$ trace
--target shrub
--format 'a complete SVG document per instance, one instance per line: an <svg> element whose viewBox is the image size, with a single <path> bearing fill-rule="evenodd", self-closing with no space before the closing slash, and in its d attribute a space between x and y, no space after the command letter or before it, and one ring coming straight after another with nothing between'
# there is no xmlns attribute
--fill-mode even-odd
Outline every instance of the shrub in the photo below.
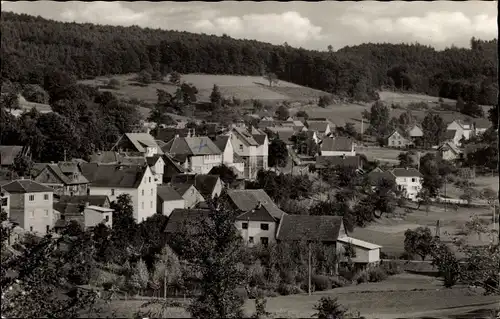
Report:
<svg viewBox="0 0 500 319"><path fill-rule="evenodd" d="M322 291L327 290L332 288L332 285L329 277L328 276L318 275L313 275L311 278L311 282L314 287L315 287L315 291Z"/></svg>
<svg viewBox="0 0 500 319"><path fill-rule="evenodd" d="M245 300L249 299L249 295L246 290L245 288L237 288L235 291L235 293L237 297L243 299L241 300Z"/></svg>
<svg viewBox="0 0 500 319"><path fill-rule="evenodd" d="M369 276L368 277L368 272L365 270L363 270L358 272L354 275L353 280L354 281L358 284L364 283L368 282Z"/></svg>
<svg viewBox="0 0 500 319"><path fill-rule="evenodd" d="M387 279L388 276L386 272L380 267L376 267L374 268L370 268L367 273L368 273L368 281L371 282L379 282L384 280Z"/></svg>
<svg viewBox="0 0 500 319"><path fill-rule="evenodd" d="M295 271L289 270L291 271L282 271L280 274L281 280L286 284L295 284L296 282L297 272Z"/></svg>
<svg viewBox="0 0 500 319"><path fill-rule="evenodd" d="M278 292L279 294L284 296L288 295L295 294L303 293L304 291L299 287L295 285L285 284L286 283L281 283L278 287Z"/></svg>
<svg viewBox="0 0 500 319"><path fill-rule="evenodd" d="M345 318L346 310L342 308L342 307L338 302L337 298L322 297L318 303L314 308L317 312L312 316L321 319L331 319L329 318L337 319L341 319Z"/></svg>
<svg viewBox="0 0 500 319"><path fill-rule="evenodd" d="M121 84L120 81L114 78L113 78L108 81L108 87L116 89L120 87Z"/></svg>
<svg viewBox="0 0 500 319"><path fill-rule="evenodd" d="M392 275L399 274L403 272L403 270L399 264L397 262L393 261L388 261L390 262L382 262L380 265L381 268L385 271L387 275L391 276Z"/></svg>
<svg viewBox="0 0 500 319"><path fill-rule="evenodd" d="M329 278L331 287L332 289L334 288L338 288L343 287L349 285L350 282L345 278L340 276L335 276L337 277L331 277Z"/></svg>

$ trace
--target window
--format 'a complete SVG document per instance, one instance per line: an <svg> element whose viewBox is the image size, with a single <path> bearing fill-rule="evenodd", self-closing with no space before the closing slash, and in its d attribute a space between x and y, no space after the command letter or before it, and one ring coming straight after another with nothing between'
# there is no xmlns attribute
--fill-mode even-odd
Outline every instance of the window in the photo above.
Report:
<svg viewBox="0 0 500 319"><path fill-rule="evenodd" d="M412 180L412 182L416 182L416 178L412 178L411 182Z"/></svg>
<svg viewBox="0 0 500 319"><path fill-rule="evenodd" d="M144 202L141 202L141 208L144 209Z"/></svg>
<svg viewBox="0 0 500 319"><path fill-rule="evenodd" d="M249 243L253 244L254 242L254 238L253 237L249 237L248 240Z"/></svg>
<svg viewBox="0 0 500 319"><path fill-rule="evenodd" d="M242 223L242 229L248 229L248 223Z"/></svg>
<svg viewBox="0 0 500 319"><path fill-rule="evenodd" d="M268 237L261 237L260 240L262 245L266 247L267 247L269 240L268 242Z"/></svg>
<svg viewBox="0 0 500 319"><path fill-rule="evenodd" d="M45 213L45 217L48 217L49 215L49 210L45 209L44 211Z"/></svg>
<svg viewBox="0 0 500 319"><path fill-rule="evenodd" d="M269 230L269 224L262 223L260 226L261 230L267 230L265 231Z"/></svg>
<svg viewBox="0 0 500 319"><path fill-rule="evenodd" d="M1 201L1 206L7 206L8 202L8 200L5 196L5 198L2 198Z"/></svg>
<svg viewBox="0 0 500 319"><path fill-rule="evenodd" d="M142 196L144 196L144 190L141 191Z"/></svg>
<svg viewBox="0 0 500 319"><path fill-rule="evenodd" d="M401 145L401 141L398 141L398 145Z"/></svg>
<svg viewBox="0 0 500 319"><path fill-rule="evenodd" d="M242 152L243 148L243 145L241 144L240 143L239 148Z"/></svg>
<svg viewBox="0 0 500 319"><path fill-rule="evenodd" d="M114 196L115 194L115 189L111 189L111 195Z"/></svg>
<svg viewBox="0 0 500 319"><path fill-rule="evenodd" d="M49 233L50 229L50 226L48 225L46 225L46 233Z"/></svg>
<svg viewBox="0 0 500 319"><path fill-rule="evenodd" d="M149 183L151 183L151 177L149 177Z"/></svg>
<svg viewBox="0 0 500 319"><path fill-rule="evenodd" d="M29 201L34 201L35 197L35 195L29 195Z"/></svg>
<svg viewBox="0 0 500 319"><path fill-rule="evenodd" d="M33 226L30 226L30 230L32 233L33 229Z"/></svg>
<svg viewBox="0 0 500 319"><path fill-rule="evenodd" d="M109 222L109 215L106 215L105 217L105 221L108 222Z"/></svg>

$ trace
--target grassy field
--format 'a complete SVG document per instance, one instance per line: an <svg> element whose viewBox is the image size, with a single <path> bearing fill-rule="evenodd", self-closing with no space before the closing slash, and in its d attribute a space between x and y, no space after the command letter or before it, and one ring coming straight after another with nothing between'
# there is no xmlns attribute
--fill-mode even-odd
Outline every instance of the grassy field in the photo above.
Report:
<svg viewBox="0 0 500 319"><path fill-rule="evenodd" d="M438 314L442 316L448 313L453 314L484 308L489 309L495 307L498 300L497 296L483 296L477 292L460 286L449 289L444 289L439 279L423 276L402 273L391 277L385 281L378 283L367 283L340 288L328 291L316 292L309 296L305 294L267 298L267 311L271 313L271 317L288 318L310 318L315 312L313 308L320 298L326 296L337 297L340 303L351 311L359 312L368 318L409 318L427 315ZM115 312L116 316L130 318L145 301L136 300L116 300L106 310L110 313ZM181 308L171 308L162 314L163 317L189 318L188 312ZM248 300L245 305L245 314L250 315L255 311L254 300Z"/></svg>
<svg viewBox="0 0 500 319"><path fill-rule="evenodd" d="M307 100L316 98L327 93L298 85L289 82L281 81L269 88L267 80L259 76L241 76L219 75L189 74L182 75L182 80L186 82L191 83L198 89L198 100L204 102L208 101L214 85L218 85L223 96L230 97L235 97L242 100L248 100L252 99L280 101L281 100ZM156 89L162 89L172 93L175 91L176 87L166 81L153 83L146 86L140 86L134 79L136 74L128 74L124 75L116 75L109 77L100 77L90 80L82 80L81 83L94 86L105 86L111 77L121 81L121 86L116 90L105 88L101 89L105 91L110 91L121 97L134 98L151 103L157 102Z"/></svg>
<svg viewBox="0 0 500 319"><path fill-rule="evenodd" d="M435 233L437 220L440 224L440 235L442 240L446 242L451 242L452 238L456 236L466 222L475 214L488 221L490 229L494 228L491 222L491 211L487 208L482 208L460 207L457 212L450 208L445 211L444 207L432 206L428 214L422 206L420 210L413 209L412 212L403 217L390 217L384 216L365 228L357 228L350 235L353 237L383 246L382 251L387 254L399 257L404 251L404 232L408 229L414 229L421 226L430 228L433 234ZM486 235L479 238L477 234L470 234L469 236L461 235L469 244L474 245L487 244L489 240ZM401 212L404 210L397 207L397 211Z"/></svg>

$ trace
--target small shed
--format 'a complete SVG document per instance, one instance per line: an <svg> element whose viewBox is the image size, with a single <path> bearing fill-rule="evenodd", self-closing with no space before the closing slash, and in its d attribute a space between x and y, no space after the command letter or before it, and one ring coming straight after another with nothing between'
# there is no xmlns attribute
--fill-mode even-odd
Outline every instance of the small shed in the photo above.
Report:
<svg viewBox="0 0 500 319"><path fill-rule="evenodd" d="M368 266L369 265L374 265L380 263L380 251L382 247L378 245L371 243L358 239L347 236L342 236L337 239L337 241L345 246L350 244L354 247L355 255L352 260L355 264Z"/></svg>

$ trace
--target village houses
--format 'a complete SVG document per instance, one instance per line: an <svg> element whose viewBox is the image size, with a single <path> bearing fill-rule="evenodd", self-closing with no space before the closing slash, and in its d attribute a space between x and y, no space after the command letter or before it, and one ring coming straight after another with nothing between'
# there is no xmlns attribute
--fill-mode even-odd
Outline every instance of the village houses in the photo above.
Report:
<svg viewBox="0 0 500 319"><path fill-rule="evenodd" d="M53 189L55 196L72 195L87 195L89 182L83 175L78 163L72 162L60 162L56 164L46 164L44 168L34 177L34 181L40 183Z"/></svg>
<svg viewBox="0 0 500 319"><path fill-rule="evenodd" d="M386 142L387 146L391 147L400 148L404 148L408 147L413 144L411 140L404 135L401 131L396 129L386 138Z"/></svg>
<svg viewBox="0 0 500 319"><path fill-rule="evenodd" d="M267 135L259 130L254 128L250 129L250 131L245 128L237 127L233 127L230 133L231 142L235 153L244 160L244 178L249 179L255 179L257 172L261 169L267 170L268 166L268 149L269 141Z"/></svg>
<svg viewBox="0 0 500 319"><path fill-rule="evenodd" d="M111 151L126 152L131 152L138 153L145 157L150 157L156 154L162 155L163 153L161 149L155 140L154 137L147 133L126 133L122 135L111 149Z"/></svg>
<svg viewBox="0 0 500 319"><path fill-rule="evenodd" d="M352 139L347 137L341 137L325 137L320 143L320 156L356 156L355 145Z"/></svg>

